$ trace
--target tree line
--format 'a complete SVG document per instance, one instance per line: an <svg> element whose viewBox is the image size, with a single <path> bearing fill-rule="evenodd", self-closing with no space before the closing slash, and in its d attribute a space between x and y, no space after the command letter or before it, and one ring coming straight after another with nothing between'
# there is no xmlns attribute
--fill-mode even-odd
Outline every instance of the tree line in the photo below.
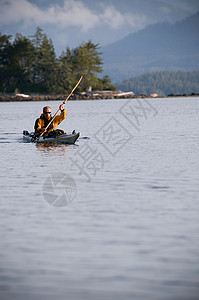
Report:
<svg viewBox="0 0 199 300"><path fill-rule="evenodd" d="M102 54L99 50L99 44L95 44L91 41L82 43L80 46L73 49L68 48L57 58L52 40L48 38L41 28L38 27L35 34L30 38L17 34L12 42L12 35L2 35L0 32L0 93L13 93L17 91L23 93L48 94L64 94L69 92L74 86L82 74L85 77L78 89L78 91L83 91L87 89L91 86L94 89L114 90L116 89L107 75L102 78L98 78L98 74L102 73L102 60L100 56Z"/></svg>
<svg viewBox="0 0 199 300"><path fill-rule="evenodd" d="M199 71L195 71L189 72L180 71L174 72L163 71L161 72L155 72L149 73L133 78L127 79L121 82L116 84L116 87L124 91L132 91L136 94L145 94L147 95L152 93L156 93L162 96L166 96L170 94L193 94L191 93L199 94Z"/></svg>

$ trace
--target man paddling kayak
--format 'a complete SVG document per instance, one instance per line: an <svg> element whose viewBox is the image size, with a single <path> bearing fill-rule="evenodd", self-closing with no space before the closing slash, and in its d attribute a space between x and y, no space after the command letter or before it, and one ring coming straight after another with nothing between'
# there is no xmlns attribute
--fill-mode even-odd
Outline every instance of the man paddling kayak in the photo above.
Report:
<svg viewBox="0 0 199 300"><path fill-rule="evenodd" d="M62 103L59 107L61 113L54 118L53 121L46 130L47 125L49 124L52 119L51 112L51 108L50 106L46 106L43 108L43 112L40 117L35 122L35 127L34 125L35 132L35 136L39 136L40 134L44 133L43 136L45 137L49 136L48 137L56 134L56 130L55 129L66 117L66 111L64 108L63 104Z"/></svg>

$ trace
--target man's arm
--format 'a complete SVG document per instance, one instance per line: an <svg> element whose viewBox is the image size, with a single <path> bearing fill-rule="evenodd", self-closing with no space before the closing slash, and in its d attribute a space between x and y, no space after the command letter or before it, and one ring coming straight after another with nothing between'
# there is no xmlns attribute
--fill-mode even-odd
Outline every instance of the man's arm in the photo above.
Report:
<svg viewBox="0 0 199 300"><path fill-rule="evenodd" d="M67 116L66 111L64 108L63 104L61 105L59 106L61 107L59 107L61 111L60 115L57 115L53 121L53 127L56 128L66 117Z"/></svg>

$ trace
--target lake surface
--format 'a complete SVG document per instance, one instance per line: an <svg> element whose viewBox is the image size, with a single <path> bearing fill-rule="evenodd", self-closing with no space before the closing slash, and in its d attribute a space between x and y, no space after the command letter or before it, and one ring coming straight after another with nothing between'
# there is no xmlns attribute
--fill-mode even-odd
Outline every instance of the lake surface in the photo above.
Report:
<svg viewBox="0 0 199 300"><path fill-rule="evenodd" d="M44 105L51 105L52 111L56 111L61 102L34 102L0 103L0 160L1 164L0 185L1 202L0 219L0 299L5 300L11 299L30 300L40 299L99 300L125 300L129 299L144 300L199 300L199 178L199 98L158 99L140 100L135 99L127 100L72 101L66 102L67 117L59 127L70 133L74 129L81 132L81 138L73 145L39 145L24 142L22 138L22 130L32 131L35 119L39 116Z"/></svg>

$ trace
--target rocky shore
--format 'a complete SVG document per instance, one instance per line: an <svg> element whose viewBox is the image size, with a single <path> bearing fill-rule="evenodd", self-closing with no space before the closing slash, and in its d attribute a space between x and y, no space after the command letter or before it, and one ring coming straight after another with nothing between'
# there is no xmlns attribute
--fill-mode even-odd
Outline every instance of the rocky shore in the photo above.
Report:
<svg viewBox="0 0 199 300"><path fill-rule="evenodd" d="M69 100L93 100L114 99L129 98L146 97L146 95L136 95L132 93L118 93L112 92L114 93L76 93L72 95L71 96ZM69 95L28 95L30 96L24 95L25 96L19 95L4 95L0 96L0 102L24 101L50 101L57 100L64 101L67 97Z"/></svg>
<svg viewBox="0 0 199 300"><path fill-rule="evenodd" d="M132 92L121 92L99 91L101 92L81 93L76 93L71 96L69 100L93 100L120 99L141 98L160 98L158 97L165 98L162 96L160 96L156 94L145 95L141 94L135 94ZM0 102L4 102L31 101L54 101L58 100L63 101L67 98L68 95L32 95L18 94L16 95L0 95ZM184 94L180 95L170 94L164 97L188 97L199 96L199 94L191 93L193 94Z"/></svg>

